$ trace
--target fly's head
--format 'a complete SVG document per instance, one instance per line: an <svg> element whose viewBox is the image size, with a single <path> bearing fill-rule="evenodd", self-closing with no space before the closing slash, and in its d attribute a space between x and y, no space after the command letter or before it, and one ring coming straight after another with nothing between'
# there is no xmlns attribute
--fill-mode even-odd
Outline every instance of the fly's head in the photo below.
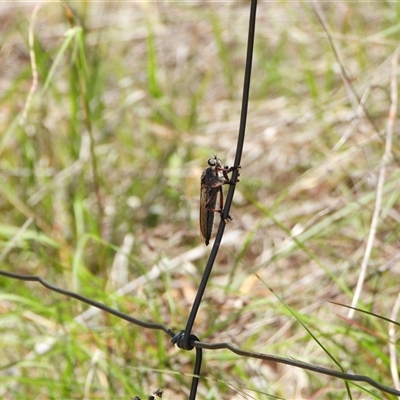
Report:
<svg viewBox="0 0 400 400"><path fill-rule="evenodd" d="M214 157L215 158L210 158L208 161L208 165L210 169L214 171L217 176L219 176L219 171L220 171L224 168L221 160L217 158L216 154Z"/></svg>

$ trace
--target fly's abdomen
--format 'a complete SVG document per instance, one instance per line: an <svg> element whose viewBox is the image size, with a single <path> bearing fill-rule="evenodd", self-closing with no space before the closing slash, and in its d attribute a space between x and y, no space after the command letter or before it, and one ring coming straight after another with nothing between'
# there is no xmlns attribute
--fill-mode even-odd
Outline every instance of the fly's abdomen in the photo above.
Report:
<svg viewBox="0 0 400 400"><path fill-rule="evenodd" d="M215 212L213 211L209 211L209 208L210 209L214 210L216 205L217 197L215 195L209 204L206 210L206 224L205 222L206 227L206 231L204 236L206 245L208 245L211 237L213 226L214 216ZM209 196L208 200L209 200L212 193L212 191L209 191Z"/></svg>

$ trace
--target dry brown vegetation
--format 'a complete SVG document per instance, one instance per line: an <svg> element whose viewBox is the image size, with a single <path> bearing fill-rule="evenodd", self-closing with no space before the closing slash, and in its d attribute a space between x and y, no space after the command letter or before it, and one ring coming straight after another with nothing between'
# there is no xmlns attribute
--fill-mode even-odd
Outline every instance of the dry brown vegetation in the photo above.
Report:
<svg viewBox="0 0 400 400"><path fill-rule="evenodd" d="M198 229L199 179L208 158L216 154L228 164L233 162L240 113L249 2L99 2L23 4L0 3L0 213L0 269L40 276L62 287L73 290L145 320L161 322L178 331L184 327L210 248L204 245ZM241 348L288 357L335 369L339 368L300 323L300 319L344 370L366 375L388 386L396 386L394 358L389 359L389 343L396 344L396 333L389 336L390 323L357 311L351 320L347 309L327 301L351 305L362 265L368 266L357 307L394 320L400 270L398 252L399 193L399 147L397 115L388 113L396 98L392 83L396 81L400 7L397 2L326 2L315 4L325 22L339 58L335 54L310 2L259 2L247 133L241 173L225 237L193 332L206 342L229 341ZM173 347L165 335L144 330L99 313L81 317L86 307L36 285L0 278L0 394L5 399L36 398L130 398L163 387L165 399L187 399L193 356ZM337 398L348 398L343 381L288 367L234 356L226 351L207 351L205 357L198 399ZM384 397L366 385L350 387L354 399Z"/></svg>

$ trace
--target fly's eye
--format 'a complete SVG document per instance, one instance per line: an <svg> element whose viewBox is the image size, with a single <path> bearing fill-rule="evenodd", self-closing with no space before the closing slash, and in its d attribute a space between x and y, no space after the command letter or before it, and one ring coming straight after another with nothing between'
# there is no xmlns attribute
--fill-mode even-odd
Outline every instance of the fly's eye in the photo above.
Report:
<svg viewBox="0 0 400 400"><path fill-rule="evenodd" d="M214 158L212 158L208 160L208 165L211 166L215 166L217 164L217 160Z"/></svg>

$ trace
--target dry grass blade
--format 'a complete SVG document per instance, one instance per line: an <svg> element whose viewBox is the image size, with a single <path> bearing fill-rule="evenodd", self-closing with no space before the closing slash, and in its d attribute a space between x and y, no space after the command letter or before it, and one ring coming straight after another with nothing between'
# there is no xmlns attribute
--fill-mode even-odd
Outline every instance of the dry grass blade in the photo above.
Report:
<svg viewBox="0 0 400 400"><path fill-rule="evenodd" d="M138 318L182 330L202 276L207 251L198 228L199 182L205 161L216 154L228 165L233 165L239 119L248 23L248 2L138 2L12 3L0 3L0 132L0 238L1 270L37 277ZM238 348L279 355L332 369L336 368L318 344L318 340L344 368L380 383L397 381L390 316L395 316L400 275L398 252L400 213L400 145L389 137L397 131L394 57L400 38L400 8L398 2L371 3L365 2L259 2L246 140L242 155L240 184L236 186L229 223L192 331L207 343L231 343ZM164 332L146 330L86 305L65 298L34 282L20 282L1 276L0 281L0 371L0 398L117 398L144 397L162 384L165 398L188 398L192 353L177 352ZM205 351L198 397L223 399L280 397L285 398L349 398L342 380L266 360L241 358L225 350ZM351 320L343 315L343 305L351 303L362 265L368 266L363 284L357 313ZM365 383L349 385L352 398L382 397L382 393ZM302 326L288 309L302 316Z"/></svg>

